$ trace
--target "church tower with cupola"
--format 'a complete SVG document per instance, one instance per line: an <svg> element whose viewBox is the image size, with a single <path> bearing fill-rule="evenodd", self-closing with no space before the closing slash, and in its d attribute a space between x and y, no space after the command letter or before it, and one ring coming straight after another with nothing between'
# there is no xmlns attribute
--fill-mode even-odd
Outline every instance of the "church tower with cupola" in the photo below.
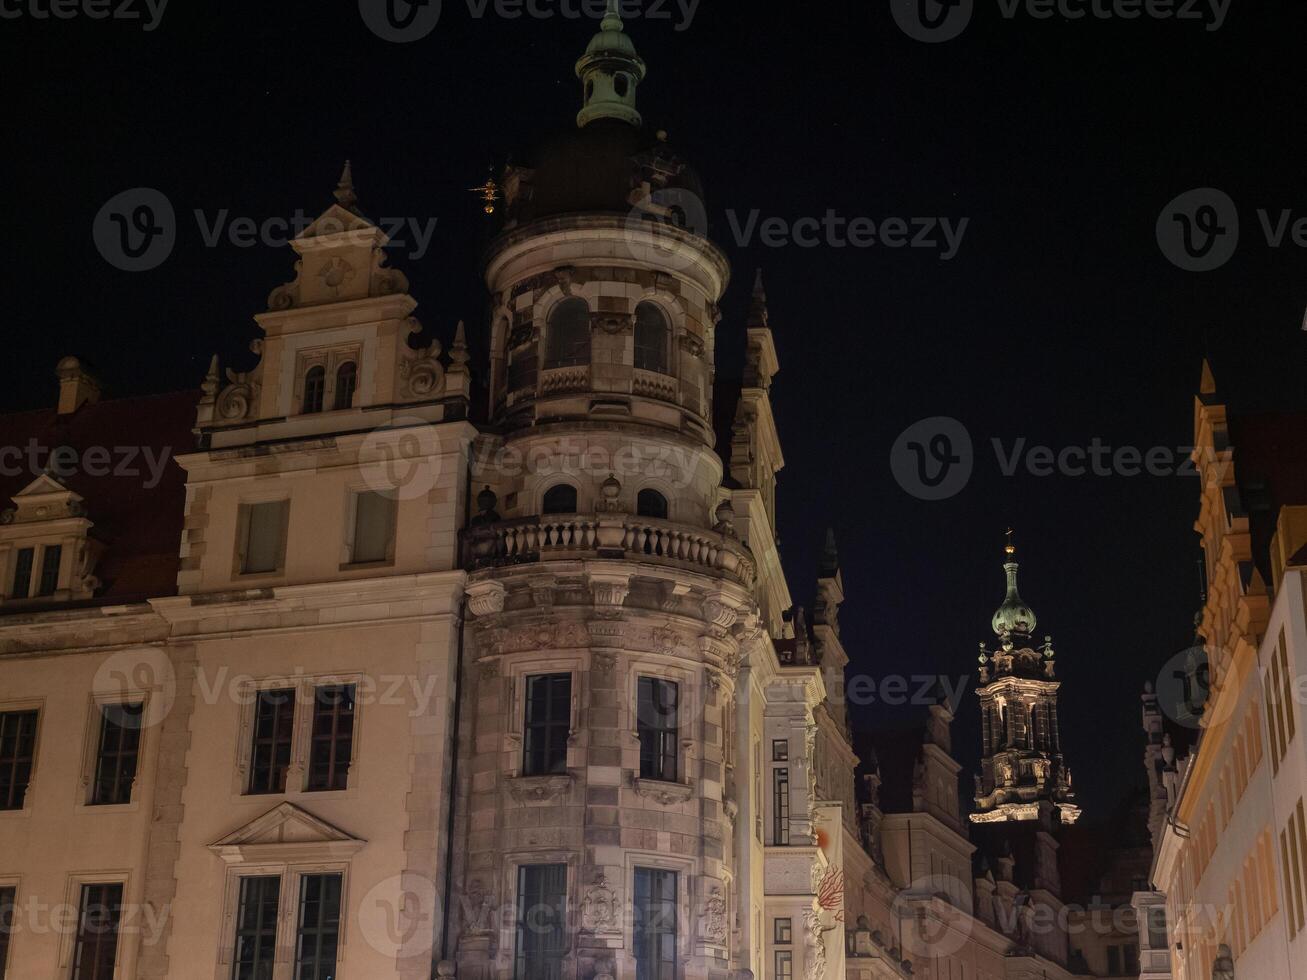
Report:
<svg viewBox="0 0 1307 980"><path fill-rule="evenodd" d="M991 620L998 644L992 649L981 643L979 674L983 748L980 773L976 778L975 812L970 816L974 823L991 823L1036 821L1047 825L1075 823L1080 813L1071 784L1071 774L1062 757L1057 708L1059 683L1055 673L1055 652L1050 635L1037 645L1034 636L1038 619L1020 595L1015 547L1009 539L1005 561L1006 596Z"/></svg>

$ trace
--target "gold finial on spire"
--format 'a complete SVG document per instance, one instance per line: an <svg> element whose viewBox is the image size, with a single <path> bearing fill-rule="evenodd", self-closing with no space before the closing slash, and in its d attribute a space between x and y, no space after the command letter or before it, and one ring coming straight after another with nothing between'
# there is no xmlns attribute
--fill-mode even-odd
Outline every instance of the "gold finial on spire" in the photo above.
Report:
<svg viewBox="0 0 1307 980"><path fill-rule="evenodd" d="M484 184L476 187L468 188L469 192L478 194L482 197L483 210L486 215L494 215L496 208L496 204L500 196L500 189L493 176L493 167L491 173Z"/></svg>
<svg viewBox="0 0 1307 980"><path fill-rule="evenodd" d="M1015 555L1016 549L1013 540L1014 530L1010 527L1006 530L1007 542L1005 549L1005 553L1010 557Z"/></svg>

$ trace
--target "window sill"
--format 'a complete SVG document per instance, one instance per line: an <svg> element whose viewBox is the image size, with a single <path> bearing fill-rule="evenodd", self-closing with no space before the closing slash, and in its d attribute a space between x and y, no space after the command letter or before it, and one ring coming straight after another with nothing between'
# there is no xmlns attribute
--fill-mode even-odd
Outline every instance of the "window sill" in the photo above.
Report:
<svg viewBox="0 0 1307 980"><path fill-rule="evenodd" d="M383 560L360 562L348 562L340 564L338 568L339 572L351 572L375 570L393 568L395 563L393 558L383 559Z"/></svg>
<svg viewBox="0 0 1307 980"><path fill-rule="evenodd" d="M32 808L30 804L25 804L24 808L12 808L0 809L0 820L9 819L23 819L31 816Z"/></svg>
<svg viewBox="0 0 1307 980"><path fill-rule="evenodd" d="M77 809L84 812L93 813L129 813L139 810L139 804L135 801L125 803L94 803L88 802L79 804Z"/></svg>

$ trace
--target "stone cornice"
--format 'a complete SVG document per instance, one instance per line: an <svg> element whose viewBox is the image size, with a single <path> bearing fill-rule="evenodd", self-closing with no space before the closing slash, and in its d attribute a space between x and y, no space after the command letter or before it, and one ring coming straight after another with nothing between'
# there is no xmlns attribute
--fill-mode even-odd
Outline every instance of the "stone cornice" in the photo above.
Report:
<svg viewBox="0 0 1307 980"><path fill-rule="evenodd" d="M169 634L169 624L148 603L125 606L101 606L76 609L52 609L0 617L0 657L84 652L88 649L105 649L127 647L166 640Z"/></svg>

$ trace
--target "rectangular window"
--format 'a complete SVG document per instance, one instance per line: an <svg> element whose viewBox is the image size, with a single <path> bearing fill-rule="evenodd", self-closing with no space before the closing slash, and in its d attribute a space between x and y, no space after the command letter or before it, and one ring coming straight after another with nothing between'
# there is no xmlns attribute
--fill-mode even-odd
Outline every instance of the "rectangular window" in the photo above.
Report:
<svg viewBox="0 0 1307 980"><path fill-rule="evenodd" d="M528 865L519 868L514 980L563 980L563 958L567 950L566 933L566 865Z"/></svg>
<svg viewBox="0 0 1307 980"><path fill-rule="evenodd" d="M294 689L259 690L255 707L248 793L253 794L279 794L285 792L287 772L292 758L295 693Z"/></svg>
<svg viewBox="0 0 1307 980"><path fill-rule="evenodd" d="M396 502L390 495L378 492L359 492L355 498L354 532L351 556L352 563L384 562L393 556L391 551L395 528L395 514Z"/></svg>
<svg viewBox="0 0 1307 980"><path fill-rule="evenodd" d="M789 950L777 950L774 954L774 977L778 980L793 980L793 953Z"/></svg>
<svg viewBox="0 0 1307 980"><path fill-rule="evenodd" d="M244 537L242 542L240 566L242 574L274 573L281 569L284 558L284 545L289 506L288 500L244 505Z"/></svg>
<svg viewBox="0 0 1307 980"><path fill-rule="evenodd" d="M1107 972L1109 976L1117 976L1121 975L1121 966L1122 964L1120 947L1116 945L1109 945L1106 950L1107 954Z"/></svg>
<svg viewBox="0 0 1307 980"><path fill-rule="evenodd" d="M788 775L788 768L773 768L773 845L786 846L790 843L790 791Z"/></svg>
<svg viewBox="0 0 1307 980"><path fill-rule="evenodd" d="M1161 907L1150 907L1147 913L1148 942L1150 948L1155 950L1168 949L1168 944L1165 909Z"/></svg>
<svg viewBox="0 0 1307 980"><path fill-rule="evenodd" d="M342 874L305 875L301 880L294 980L335 980L340 929L340 911L342 891Z"/></svg>
<svg viewBox="0 0 1307 980"><path fill-rule="evenodd" d="M1125 975L1131 977L1136 977L1140 974L1139 961L1139 950L1137 945L1133 944L1127 944L1123 947L1124 969Z"/></svg>
<svg viewBox="0 0 1307 980"><path fill-rule="evenodd" d="M12 887L0 888L0 980L4 980L7 974L7 968L10 939L14 926L15 917L16 889Z"/></svg>
<svg viewBox="0 0 1307 980"><path fill-rule="evenodd" d="M774 944L779 945L790 945L793 940L792 918L776 918L774 921Z"/></svg>
<svg viewBox="0 0 1307 980"><path fill-rule="evenodd" d="M355 688L352 684L316 688L309 768L308 791L344 790L347 786L348 775L352 760L355 703Z"/></svg>
<svg viewBox="0 0 1307 980"><path fill-rule="evenodd" d="M123 886L119 883L103 884L84 884L81 889L78 923L73 961L72 980L112 980L114 975L121 910Z"/></svg>
<svg viewBox="0 0 1307 980"><path fill-rule="evenodd" d="M527 777L566 772L568 738L571 731L571 674L553 674L526 677L526 700L524 724L524 749L523 772Z"/></svg>
<svg viewBox="0 0 1307 980"><path fill-rule="evenodd" d="M58 587L60 567L62 558L62 545L48 545L43 550L41 571L38 594L41 598L54 595Z"/></svg>
<svg viewBox="0 0 1307 980"><path fill-rule="evenodd" d="M14 580L10 595L16 599L24 599L30 597L31 581L34 565L35 548L22 548L16 552Z"/></svg>
<svg viewBox="0 0 1307 980"><path fill-rule="evenodd" d="M0 810L23 810L32 772L38 719L38 711L28 711L0 713Z"/></svg>
<svg viewBox="0 0 1307 980"><path fill-rule="evenodd" d="M90 803L94 805L129 804L137 769L142 723L143 706L138 703L101 705L101 725L94 781Z"/></svg>
<svg viewBox="0 0 1307 980"><path fill-rule="evenodd" d="M1286 745L1294 739L1296 732L1296 721L1294 711L1294 700L1292 686L1293 681L1287 663L1287 649L1285 633L1282 628L1279 635L1279 645L1278 650L1280 662L1280 672L1282 679L1282 696L1284 704L1287 732Z"/></svg>
<svg viewBox="0 0 1307 980"><path fill-rule="evenodd" d="M637 729L640 745L640 778L673 782L678 780L678 686L674 682L641 676L638 681Z"/></svg>
<svg viewBox="0 0 1307 980"><path fill-rule="evenodd" d="M779 762L784 761L788 761L788 740L773 740L773 761Z"/></svg>
<svg viewBox="0 0 1307 980"><path fill-rule="evenodd" d="M677 938L677 876L675 872L645 868L636 868L634 874L634 954L636 962L636 980L676 980Z"/></svg>
<svg viewBox="0 0 1307 980"><path fill-rule="evenodd" d="M275 961L281 878L277 876L241 877L236 923L233 980L272 980Z"/></svg>
<svg viewBox="0 0 1307 980"><path fill-rule="evenodd" d="M1271 687L1270 671L1264 679L1265 712L1266 716L1268 737L1273 770L1273 775L1278 775L1279 761L1278 743L1274 721L1273 706L1274 694Z"/></svg>

